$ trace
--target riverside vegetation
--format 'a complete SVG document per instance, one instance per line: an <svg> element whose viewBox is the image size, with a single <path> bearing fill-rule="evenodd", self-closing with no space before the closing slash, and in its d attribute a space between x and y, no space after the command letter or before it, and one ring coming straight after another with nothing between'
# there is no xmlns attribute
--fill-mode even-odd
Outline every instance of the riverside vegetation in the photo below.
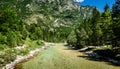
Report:
<svg viewBox="0 0 120 69"><path fill-rule="evenodd" d="M112 9L109 9L109 5L106 4L104 8L104 12L100 12L96 7L88 6L82 6L72 0L23 0L1 0L0 3L0 53L0 66L2 66L12 61L16 58L16 55L24 55L28 53L29 51L39 47L43 45L43 41L52 42L63 42L67 41L68 45L72 46L78 49L89 46L103 46L108 45L111 47L104 49L96 50L94 51L99 53L98 54L105 56L110 57L114 59L120 60L120 30L119 32L120 26L120 8L119 10L120 4L120 0L116 0L114 5L113 5ZM25 48L20 50L16 50L16 47L23 46L25 45Z"/></svg>

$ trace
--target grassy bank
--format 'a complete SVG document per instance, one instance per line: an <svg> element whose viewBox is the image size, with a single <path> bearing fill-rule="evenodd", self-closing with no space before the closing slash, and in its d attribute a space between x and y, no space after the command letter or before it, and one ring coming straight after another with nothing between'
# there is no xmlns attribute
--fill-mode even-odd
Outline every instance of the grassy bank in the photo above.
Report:
<svg viewBox="0 0 120 69"><path fill-rule="evenodd" d="M31 59L28 61L18 64L15 69L120 69L120 67L119 66L109 65L109 64L105 62L97 61L90 60L85 57L87 57L84 53L80 52L79 52L76 50L71 50L64 46L62 45L64 44L57 43L59 44L55 44L55 46L52 46L45 50L41 52L35 57Z"/></svg>
<svg viewBox="0 0 120 69"><path fill-rule="evenodd" d="M40 40L34 40L36 41L30 40L28 37L25 41L25 44L22 46L20 46L11 48L10 49L7 45L6 48L2 49L0 52L0 67L4 66L9 63L15 60L17 56L18 55L23 56L27 54L32 50L37 49L35 48L39 48L44 45L44 42Z"/></svg>

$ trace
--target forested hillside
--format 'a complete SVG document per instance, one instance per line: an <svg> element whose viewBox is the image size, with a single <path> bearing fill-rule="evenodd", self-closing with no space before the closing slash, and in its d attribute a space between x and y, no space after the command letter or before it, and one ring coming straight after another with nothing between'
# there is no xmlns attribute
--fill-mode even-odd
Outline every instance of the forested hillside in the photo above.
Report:
<svg viewBox="0 0 120 69"><path fill-rule="evenodd" d="M92 16L91 18L87 20L85 18L84 22L79 25L79 27L75 27L77 28L69 34L68 39L68 45L71 45L76 48L74 49L78 49L88 46L92 46L101 47L106 46L106 47L101 49L95 50L93 51L96 52L100 55L107 57L109 57L115 59L120 59L120 30L119 32L120 26L120 0L116 0L114 5L113 6L111 10L109 6L107 3L104 7L104 12L102 12L98 11L95 7L92 12Z"/></svg>
<svg viewBox="0 0 120 69"><path fill-rule="evenodd" d="M7 15L5 16L9 16L15 20L16 18L16 25L21 23L22 25L22 27L19 28L23 30L25 31L22 31L24 34L23 38L25 39L28 34L27 32L32 33L28 35L31 39L35 39L39 38L43 40L49 41L53 41L55 42L61 40L63 41L63 37L65 40L66 38L71 31L72 30L81 23L82 23L84 19L89 19L91 17L92 13L93 7L86 6L84 7L80 6L79 4L74 2L71 0L64 0L66 1L56 0L51 1L49 0L22 0L24 1L19 0L15 1L16 0L7 1L3 0L2 2L1 0L1 8L4 10L1 10L1 13L7 13L11 15ZM15 18L11 17L12 14ZM28 30L27 26L28 27L29 25L29 30ZM9 23L13 24L12 22ZM25 25L26 23L28 26ZM23 26L24 24L24 29L23 27L22 29ZM11 20L13 19L8 19ZM5 21L8 22L10 21ZM14 27L13 29L15 29ZM3 15L4 17L4 14ZM18 28L17 26L16 27ZM31 29L33 30L30 30Z"/></svg>
<svg viewBox="0 0 120 69"><path fill-rule="evenodd" d="M1 66L15 59L17 55L15 54L19 54L24 53L21 55L26 55L29 51L39 47L39 45L45 44L43 42L43 41L50 42L66 42L71 46L75 47L75 49L79 49L88 46L106 46L104 45L110 46L108 50L110 51L107 54L113 53L115 58L120 59L120 30L119 32L120 26L120 0L116 0L115 4L114 4L112 9L113 10L109 9L109 5L106 4L104 8L104 12L100 12L96 7L87 6L83 6L76 2L72 0L1 0L0 3L0 66ZM14 47L22 46L25 44L28 45L25 49L26 50L18 51ZM32 46L32 45L36 45L37 46ZM12 56L9 58L7 57ZM30 48L30 50L27 49Z"/></svg>
<svg viewBox="0 0 120 69"><path fill-rule="evenodd" d="M43 41L50 42L62 42L66 41L67 38L71 31L72 31L82 23L83 23L84 19L88 20L92 16L92 12L95 7L85 6L80 6L79 3L77 3L72 0L63 0L65 1L59 0L8 0L1 0L0 3L0 43L0 64L4 65L5 64L15 59L17 55L24 55L28 53L29 51L39 47L39 45L43 45ZM18 50L15 48L19 46L25 46L25 48L20 50Z"/></svg>

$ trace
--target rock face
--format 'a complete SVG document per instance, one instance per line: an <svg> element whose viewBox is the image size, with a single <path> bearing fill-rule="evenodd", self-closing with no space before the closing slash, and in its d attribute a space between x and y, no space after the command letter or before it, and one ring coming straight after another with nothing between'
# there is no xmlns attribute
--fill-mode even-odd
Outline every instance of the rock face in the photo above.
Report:
<svg viewBox="0 0 120 69"><path fill-rule="evenodd" d="M80 6L80 4L75 2L72 0L32 0L31 2L26 4L26 7L30 10L25 12L32 12L32 14L31 14L32 16L27 16L29 17L25 20L28 24L35 23L40 23L41 20L41 24L49 24L49 27L58 27L62 26L71 27L77 26L80 23L85 19L87 18L88 20L92 15L92 11L94 7L86 6ZM42 25L44 26L46 25L44 25Z"/></svg>
<svg viewBox="0 0 120 69"><path fill-rule="evenodd" d="M60 38L61 40L66 38L70 33L70 32L76 28L78 28L83 21L92 17L92 12L94 8L95 7L86 6L82 6L78 3L73 1L74 0L15 0L17 1L13 0L9 0L9 1L7 0L6 2L0 3L1 6L0 7L1 8L3 9L8 7L12 9L16 9L14 10L17 11L18 15L24 22L25 23L29 24L27 25L36 24L40 27L40 31L41 30L43 35L46 35L46 37L46 38L50 36L52 39L53 37L55 42L57 38ZM48 39L43 39L45 40L49 40L50 38ZM49 34L47 35L45 34Z"/></svg>
<svg viewBox="0 0 120 69"><path fill-rule="evenodd" d="M7 8L12 9L16 9L16 10L18 13L20 17L22 17L23 20L29 24L34 23L41 23L42 26L48 25L46 26L51 27L53 26L56 27L61 26L65 26L69 27L67 26L73 27L73 25L76 26L80 23L85 19L87 18L88 20L92 15L92 11L94 7L86 6L79 6L81 5L73 0L21 0L13 1L15 0L11 0L9 1L1 1L0 6L1 4L0 8L3 9ZM55 24L57 25L52 25Z"/></svg>
<svg viewBox="0 0 120 69"><path fill-rule="evenodd" d="M25 23L29 24L29 25L34 23L35 24L39 24L39 25L41 29L46 31L48 35L48 33L52 33L54 33L50 35L52 38L57 39L55 38L54 37L61 38L61 37L65 39L69 33L81 24L86 19L90 19L92 16L92 12L94 8L95 7L85 6L80 6L80 4L76 2L75 2L72 0L31 0L31 2L27 2L27 3L25 8L29 10L24 11L22 12L29 14L26 18L24 18ZM54 36L53 36L52 35L54 34ZM46 33L45 34L46 36Z"/></svg>
<svg viewBox="0 0 120 69"><path fill-rule="evenodd" d="M55 27L65 27L69 28L67 27L73 28L77 26L85 20L83 19L90 19L88 18L92 17L92 12L94 7L86 6L82 6L78 3L73 0L17 0L17 2L15 2L15 6L13 4L13 8L17 8L17 11L23 19L23 20L29 24L35 23L37 24L38 22L41 26L41 28L48 28L51 32L51 29L54 29L55 31ZM13 0L10 1L12 2L8 1L8 3L10 3L14 2Z"/></svg>

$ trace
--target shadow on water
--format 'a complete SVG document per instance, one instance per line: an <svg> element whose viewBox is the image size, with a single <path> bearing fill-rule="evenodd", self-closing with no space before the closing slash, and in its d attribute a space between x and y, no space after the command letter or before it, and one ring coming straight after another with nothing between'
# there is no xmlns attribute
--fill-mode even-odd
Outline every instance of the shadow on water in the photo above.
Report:
<svg viewBox="0 0 120 69"><path fill-rule="evenodd" d="M78 49L72 46L69 46L65 44L64 46L68 48L63 49L66 50L78 50Z"/></svg>
<svg viewBox="0 0 120 69"><path fill-rule="evenodd" d="M82 55L76 56L79 57L84 58L88 60L100 62L104 62L110 65L119 66L120 66L120 61L114 61L116 62L108 61L112 59L105 57L100 56L102 57L100 57L92 56L88 54L87 54L84 52L90 51L95 48L93 47L89 48L87 48L83 50L79 51L80 52L84 53L86 55L80 56ZM63 45L67 47L67 48L63 50L79 50L74 48L74 47L66 45Z"/></svg>
<svg viewBox="0 0 120 69"><path fill-rule="evenodd" d="M76 56L79 57L84 58L88 60L100 62L105 62L107 64L115 66L120 66L120 64L116 63L115 63L108 61L108 59L101 57L98 58L89 56Z"/></svg>

